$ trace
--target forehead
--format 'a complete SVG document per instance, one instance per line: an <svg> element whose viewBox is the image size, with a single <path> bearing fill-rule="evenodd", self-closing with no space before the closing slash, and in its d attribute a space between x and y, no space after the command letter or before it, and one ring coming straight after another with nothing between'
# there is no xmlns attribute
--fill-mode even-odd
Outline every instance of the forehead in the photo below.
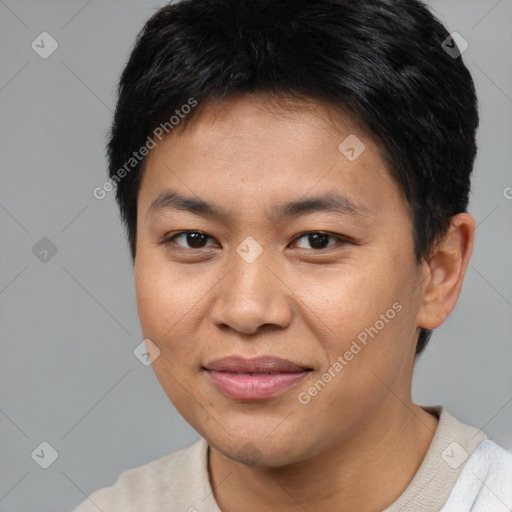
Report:
<svg viewBox="0 0 512 512"><path fill-rule="evenodd" d="M205 105L191 122L176 130L157 144L147 157L139 195L147 210L164 205L166 189L181 190L180 196L196 196L212 204L227 202L238 207L247 206L248 199L264 207L267 217L270 210L266 207L275 200L304 198L321 194L340 192L354 204L360 206L359 212L374 210L380 202L387 200L396 202L401 194L389 173L377 145L367 132L358 127L349 116L325 103L312 101L269 102L263 98L255 96L240 96L216 105ZM167 197L167 204L174 202Z"/></svg>
<svg viewBox="0 0 512 512"><path fill-rule="evenodd" d="M222 132L236 130L238 138L242 138L247 134L262 141L270 139L277 142L300 132L306 137L314 141L316 135L323 137L329 133L336 139L344 133L359 133L372 145L376 145L373 139L360 124L355 122L354 117L347 109L330 101L310 98L288 98L272 96L265 94L242 94L232 96L220 102L201 102L182 123L177 125L166 139L179 138L182 134L207 144L210 135L218 143L222 140ZM277 129L281 134L276 134ZM276 139L276 135L282 136Z"/></svg>

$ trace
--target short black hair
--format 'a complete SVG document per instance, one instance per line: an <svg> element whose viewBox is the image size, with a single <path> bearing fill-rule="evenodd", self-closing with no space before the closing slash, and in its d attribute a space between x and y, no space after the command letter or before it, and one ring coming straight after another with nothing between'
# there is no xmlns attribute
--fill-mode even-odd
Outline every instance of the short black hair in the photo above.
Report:
<svg viewBox="0 0 512 512"><path fill-rule="evenodd" d="M138 36L119 83L117 104L107 149L110 180L117 184L116 197L127 233L133 262L136 256L137 197L145 160L133 151L146 145L161 122L168 128L178 116L181 130L198 115L199 107L243 94L261 94L268 98L285 99L321 100L350 113L357 124L369 133L380 148L391 173L409 203L412 217L416 264L428 258L436 242L446 233L452 216L467 210L470 179L476 153L476 130L478 126L478 106L473 81L459 54L446 51L446 45L457 48L447 30L422 2L414 0L183 0L160 8L147 22ZM421 328L415 353L422 353L432 332ZM200 105L194 109L183 107L193 103Z"/></svg>

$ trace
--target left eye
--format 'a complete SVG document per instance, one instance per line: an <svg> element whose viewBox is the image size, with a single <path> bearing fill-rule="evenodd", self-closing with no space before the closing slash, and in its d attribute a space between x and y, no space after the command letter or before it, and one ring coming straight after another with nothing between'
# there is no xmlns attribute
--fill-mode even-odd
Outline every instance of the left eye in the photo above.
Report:
<svg viewBox="0 0 512 512"><path fill-rule="evenodd" d="M329 238L333 239L338 242L345 243L347 242L339 236L334 235L329 233L319 232L309 232L301 235L294 240L306 239L312 248L321 250L336 244L327 245ZM299 247L308 249L311 247Z"/></svg>

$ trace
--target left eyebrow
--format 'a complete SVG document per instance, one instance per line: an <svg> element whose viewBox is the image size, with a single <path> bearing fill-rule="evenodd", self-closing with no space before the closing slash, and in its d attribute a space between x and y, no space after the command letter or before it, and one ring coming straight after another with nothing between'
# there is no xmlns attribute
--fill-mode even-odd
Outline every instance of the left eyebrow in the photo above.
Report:
<svg viewBox="0 0 512 512"><path fill-rule="evenodd" d="M346 195L338 192L332 192L326 194L289 202L277 206L273 208L270 214L266 213L267 217L272 219L295 218L318 212L331 212L343 215L348 215L352 216L373 214L373 212L363 204L350 198Z"/></svg>
<svg viewBox="0 0 512 512"><path fill-rule="evenodd" d="M344 194L337 192L333 192L322 195L288 202L280 205L274 206L270 212L266 211L264 213L268 220L280 220L284 218L296 218L317 212L333 212L339 214L352 216L374 214L370 209L360 202L355 201ZM172 190L164 190L151 204L146 215L152 214L165 209L174 209L187 211L200 216L211 217L229 217L227 211L215 204L196 197L183 196Z"/></svg>

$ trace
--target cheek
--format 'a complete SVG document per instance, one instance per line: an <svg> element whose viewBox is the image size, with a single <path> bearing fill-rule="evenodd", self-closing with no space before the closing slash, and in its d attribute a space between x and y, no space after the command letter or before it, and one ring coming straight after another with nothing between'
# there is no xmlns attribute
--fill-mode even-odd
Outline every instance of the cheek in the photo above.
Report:
<svg viewBox="0 0 512 512"><path fill-rule="evenodd" d="M201 273L196 269L181 265L172 264L159 256L140 258L135 267L135 280L138 314L144 337L151 339L159 348L164 360L174 367L181 365L185 367L188 362L191 366L197 363L193 351L198 349L195 338L207 313L209 295L215 283L214 278L218 279L218 273Z"/></svg>
<svg viewBox="0 0 512 512"><path fill-rule="evenodd" d="M180 303L176 298L179 294L157 268L153 267L149 269L141 269L136 275L135 281L137 301L137 310L144 336L153 339L160 339L166 326L171 322L171 316L177 314L177 309L181 308Z"/></svg>
<svg viewBox="0 0 512 512"><path fill-rule="evenodd" d="M400 293L393 275L376 268L361 263L357 265L345 265L335 269L326 269L323 274L317 273L310 279L305 279L299 288L307 291L303 296L303 300L315 314L317 321L326 325L331 335L345 340L357 335L361 330L378 320L380 314L385 313L399 297Z"/></svg>
<svg viewBox="0 0 512 512"><path fill-rule="evenodd" d="M326 421L333 428L341 422L357 425L368 412L377 409L389 393L389 387L394 388L398 381L405 382L407 376L405 370L409 360L411 326L410 313L405 306L407 290L403 283L408 279L396 271L377 270L386 266L371 268L360 263L355 269L335 274L337 278L327 277L310 282L310 303L304 298L310 312L308 316L310 324L317 330L314 334L321 343L324 354L323 365L319 372L318 379L311 386L299 389L301 400L310 400L308 407L311 414L306 421L328 412L330 419ZM310 428L315 428L313 419Z"/></svg>
<svg viewBox="0 0 512 512"><path fill-rule="evenodd" d="M317 273L314 279L304 279L300 287L308 292L303 294L303 301L308 307L303 308L303 315L308 317L317 338L321 339L328 364L332 364L340 356L350 360L346 367L382 369L391 374L400 366L408 356L415 330L415 308L410 297L411 283L414 279L414 270L408 262L397 262L397 257L380 253L380 258L376 260L361 260L334 270L327 271L322 275ZM354 375L350 378L361 379L363 375Z"/></svg>
<svg viewBox="0 0 512 512"><path fill-rule="evenodd" d="M190 280L178 277L169 264L162 265L155 261L141 258L137 263L135 269L135 280L138 314L144 338L150 339L160 350L159 356L152 362L152 368L160 384L170 400L186 418L190 402L189 383L199 369L199 361L195 341L192 337L195 330L194 318L197 313L196 307L200 305L197 296L201 292L194 288Z"/></svg>
<svg viewBox="0 0 512 512"><path fill-rule="evenodd" d="M144 336L151 339L162 349L164 336L172 335L172 326L177 323L179 319L184 317L189 307L186 293L187 289L171 271L170 266L163 264L154 258L147 257L142 251L137 257L135 268L135 283L138 314Z"/></svg>
<svg viewBox="0 0 512 512"><path fill-rule="evenodd" d="M149 327L155 327L164 326L174 318L182 315L186 312L188 303L188 283L180 268L166 260L159 250L146 249L145 244L141 244L136 260L134 269L137 304L140 320Z"/></svg>

